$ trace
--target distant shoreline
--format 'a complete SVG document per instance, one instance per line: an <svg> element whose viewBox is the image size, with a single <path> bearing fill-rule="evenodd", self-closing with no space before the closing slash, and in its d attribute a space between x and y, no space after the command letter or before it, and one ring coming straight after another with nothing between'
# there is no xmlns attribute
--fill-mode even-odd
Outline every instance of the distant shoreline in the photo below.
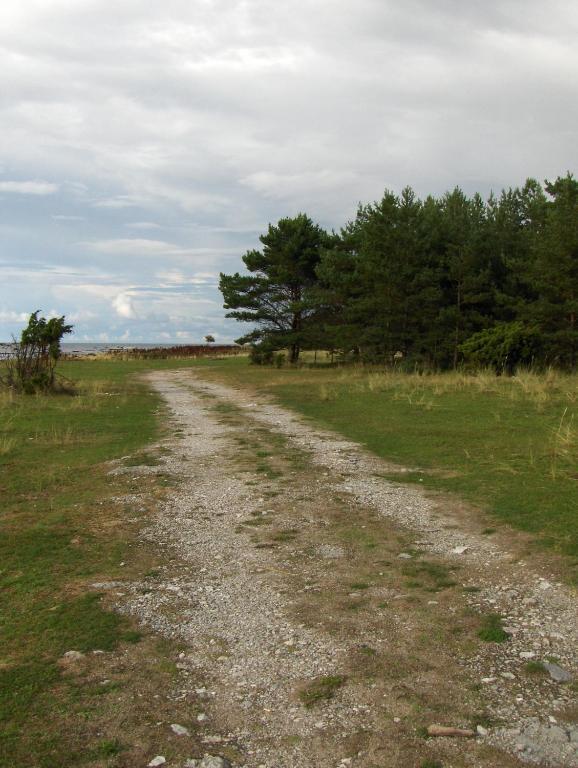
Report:
<svg viewBox="0 0 578 768"><path fill-rule="evenodd" d="M111 355L135 352L149 352L171 350L174 354L181 350L189 355L195 351L206 351L213 350L216 354L220 351L230 352L240 350L239 346L232 343L225 344L179 343L138 343L104 342L63 342L61 348L63 357L75 357ZM13 346L13 342L0 342L0 356L8 354Z"/></svg>

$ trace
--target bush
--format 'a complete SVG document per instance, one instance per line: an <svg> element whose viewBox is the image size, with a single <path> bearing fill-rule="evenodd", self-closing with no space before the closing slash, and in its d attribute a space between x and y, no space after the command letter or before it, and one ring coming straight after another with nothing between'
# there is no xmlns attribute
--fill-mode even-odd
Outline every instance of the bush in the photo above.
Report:
<svg viewBox="0 0 578 768"><path fill-rule="evenodd" d="M262 344L251 346L250 356L249 354L251 364L258 365L270 365L273 363L274 355L274 350L271 348Z"/></svg>
<svg viewBox="0 0 578 768"><path fill-rule="evenodd" d="M39 309L30 315L28 326L22 331L20 342L14 342L14 348L12 354L7 363L7 373L3 381L8 386L19 391L30 394L40 391L52 391L55 387L55 369L61 353L60 344L63 336L72 332L72 325L66 325L64 316L48 319L39 316Z"/></svg>
<svg viewBox="0 0 578 768"><path fill-rule="evenodd" d="M543 357L543 341L542 336L538 328L533 326L525 326L521 321L504 324L500 324L472 335L460 348L467 365L484 368L489 367L493 368L497 374L505 373L513 374L518 366L530 366Z"/></svg>

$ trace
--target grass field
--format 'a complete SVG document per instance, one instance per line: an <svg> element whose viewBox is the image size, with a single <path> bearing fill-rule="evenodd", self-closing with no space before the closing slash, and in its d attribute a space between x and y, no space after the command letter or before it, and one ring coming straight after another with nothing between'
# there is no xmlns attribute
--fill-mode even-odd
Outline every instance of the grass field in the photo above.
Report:
<svg viewBox="0 0 578 768"><path fill-rule="evenodd" d="M512 378L482 374L468 376L457 373L426 376L388 373L374 369L330 368L275 369L248 365L246 359L199 363L208 375L228 382L254 386L275 396L281 403L367 446L373 453L405 466L415 467L417 471L394 478L454 493L479 505L491 517L537 536L540 543L570 557L570 569L578 567L578 378L553 372L541 375L524 373Z"/></svg>
<svg viewBox="0 0 578 768"><path fill-rule="evenodd" d="M62 372L76 382L77 395L17 396L0 391L0 663L0 766L76 766L91 756L87 744L74 745L77 734L64 734L61 724L49 724L58 716L74 710L82 722L93 706L73 680L65 682L57 662L70 649L85 652L97 649L106 651L139 638L126 620L102 608L99 595L87 592L86 582L121 577L129 539L122 525L115 526L111 496L131 489L126 478L111 479L103 462L132 453L149 443L159 432L159 422L155 414L160 405L158 398L130 374L162 363L73 362L61 365Z"/></svg>

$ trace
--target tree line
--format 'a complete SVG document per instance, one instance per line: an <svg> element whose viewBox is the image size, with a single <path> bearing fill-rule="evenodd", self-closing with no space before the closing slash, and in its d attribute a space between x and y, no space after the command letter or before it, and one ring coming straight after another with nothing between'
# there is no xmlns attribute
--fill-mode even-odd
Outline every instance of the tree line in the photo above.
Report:
<svg viewBox="0 0 578 768"><path fill-rule="evenodd" d="M252 345L254 360L268 362L276 351L288 349L290 362L297 362L302 349L331 349L345 358L439 369L455 368L461 365L493 366L497 371L513 371L518 365L553 366L575 370L578 357L578 182L570 173L542 186L534 179L484 200L478 193L469 198L459 187L439 197L418 198L409 186L399 196L388 190L379 202L359 206L356 216L337 233L325 231L304 214L282 219L259 238L263 248L249 251L242 257L247 274L220 275L220 286L228 316L253 326L238 342Z"/></svg>

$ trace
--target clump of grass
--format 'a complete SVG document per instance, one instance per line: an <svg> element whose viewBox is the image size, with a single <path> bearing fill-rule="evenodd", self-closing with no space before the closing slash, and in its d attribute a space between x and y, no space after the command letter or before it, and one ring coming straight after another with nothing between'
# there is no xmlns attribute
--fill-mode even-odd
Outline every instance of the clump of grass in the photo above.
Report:
<svg viewBox="0 0 578 768"><path fill-rule="evenodd" d="M106 758L109 757L113 757L119 754L123 751L124 747L118 740L114 739L115 740L104 740L100 742L97 746L95 750L96 754L100 757Z"/></svg>
<svg viewBox="0 0 578 768"><path fill-rule="evenodd" d="M320 701L332 699L336 692L345 682L345 677L336 675L330 676L323 676L311 681L299 691L299 698L306 708L311 708Z"/></svg>
<svg viewBox="0 0 578 768"><path fill-rule="evenodd" d="M350 588L354 590L365 590L369 588L370 586L368 583L364 582L355 582L351 584L350 583Z"/></svg>
<svg viewBox="0 0 578 768"><path fill-rule="evenodd" d="M14 449L16 445L16 440L11 437L0 437L0 456L5 456L10 454Z"/></svg>
<svg viewBox="0 0 578 768"><path fill-rule="evenodd" d="M272 540L276 542L282 542L291 541L295 538L298 533L297 529L291 529L287 530L281 531L272 536Z"/></svg>
<svg viewBox="0 0 578 768"><path fill-rule="evenodd" d="M433 759L428 758L422 762L420 768L443 768L443 765L441 761Z"/></svg>
<svg viewBox="0 0 578 768"><path fill-rule="evenodd" d="M571 456L575 456L578 445L578 432L574 425L574 414L568 415L568 408L566 407L563 412L557 428L552 430L551 445L551 461L550 472L553 480L557 479L560 469L560 464L566 466Z"/></svg>
<svg viewBox="0 0 578 768"><path fill-rule="evenodd" d="M477 634L482 641L487 642L501 643L509 640L510 636L504 629L502 625L502 617L498 614L492 613L482 617L482 624Z"/></svg>
<svg viewBox="0 0 578 768"><path fill-rule="evenodd" d="M451 577L448 567L443 564L425 560L417 562L411 562L404 565L401 572L406 576L410 578L406 585L412 588L422 587L422 582L427 591L435 592L455 586L456 582Z"/></svg>
<svg viewBox="0 0 578 768"><path fill-rule="evenodd" d="M546 675L546 670L541 662L533 660L529 660L524 666L524 670L527 674L532 675Z"/></svg>

